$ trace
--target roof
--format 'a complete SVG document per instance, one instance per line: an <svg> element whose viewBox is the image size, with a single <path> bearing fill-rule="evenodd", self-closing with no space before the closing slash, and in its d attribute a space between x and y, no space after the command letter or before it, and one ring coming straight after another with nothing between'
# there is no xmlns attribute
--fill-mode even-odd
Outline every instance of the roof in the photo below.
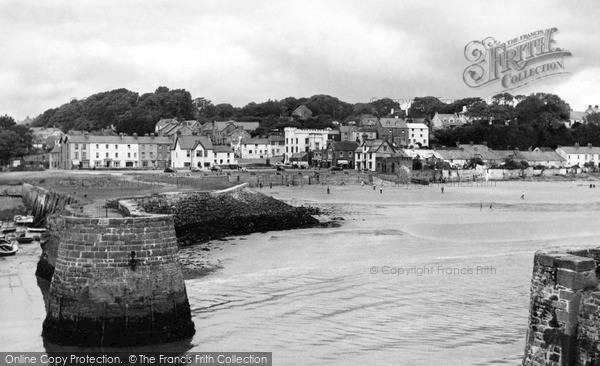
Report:
<svg viewBox="0 0 600 366"><path fill-rule="evenodd" d="M183 150L195 150L199 144L206 150L210 150L214 148L211 141L207 136L191 135L182 136L178 136L175 140L173 144L173 149L179 141L179 147Z"/></svg>
<svg viewBox="0 0 600 366"><path fill-rule="evenodd" d="M600 147L588 146L565 146L561 147L558 148L562 149L565 153L570 154L600 154Z"/></svg>
<svg viewBox="0 0 600 366"><path fill-rule="evenodd" d="M383 128L407 128L407 125L404 119L396 118L381 118L379 121L379 125Z"/></svg>
<svg viewBox="0 0 600 366"><path fill-rule="evenodd" d="M268 135L268 140L272 142L283 142L285 141L285 137L280 135L270 135L269 137Z"/></svg>
<svg viewBox="0 0 600 366"><path fill-rule="evenodd" d="M428 149L405 149L401 150L408 156L413 157L429 158L431 157L442 158L442 156L438 154L436 150Z"/></svg>
<svg viewBox="0 0 600 366"><path fill-rule="evenodd" d="M173 143L171 139L167 137L138 136L121 135L114 136L94 135L87 134L89 135L67 135L60 141L64 143L65 137L69 143L95 143L102 144L100 143L109 144L141 144L159 143L168 144Z"/></svg>
<svg viewBox="0 0 600 366"><path fill-rule="evenodd" d="M359 144L357 142L353 141L331 141L330 140L328 148L330 145L334 151L354 151L358 148Z"/></svg>
<svg viewBox="0 0 600 366"><path fill-rule="evenodd" d="M233 153L233 149L229 146L225 145L214 145L213 147L213 151L216 153Z"/></svg>
<svg viewBox="0 0 600 366"><path fill-rule="evenodd" d="M472 144L474 145L468 144L462 144L458 145L458 147L463 150L472 152L479 153L486 151L490 151L489 147L487 145L479 144Z"/></svg>
<svg viewBox="0 0 600 366"><path fill-rule="evenodd" d="M566 160L554 151L518 151L520 152L515 152L518 158L522 160L531 161L564 161Z"/></svg>
<svg viewBox="0 0 600 366"><path fill-rule="evenodd" d="M344 133L350 132L356 130L356 127L354 126L345 126L343 125L339 127L340 132L346 132Z"/></svg>
<svg viewBox="0 0 600 366"><path fill-rule="evenodd" d="M234 121L230 120L231 121L217 121L213 122L213 129L216 129L217 131L221 131L227 127L228 125L232 124L236 127L240 127L244 129L246 131L252 131L258 128L259 126L259 122Z"/></svg>
<svg viewBox="0 0 600 366"><path fill-rule="evenodd" d="M270 144L269 139L265 138L252 138L250 139L244 140L243 139L242 144L245 144L268 145Z"/></svg>
<svg viewBox="0 0 600 366"><path fill-rule="evenodd" d="M570 111L570 119L573 120L584 120L587 114L585 112L581 111Z"/></svg>
<svg viewBox="0 0 600 366"><path fill-rule="evenodd" d="M291 159L302 159L306 157L307 155L307 153L305 152L300 152L298 153L293 153L291 157Z"/></svg>
<svg viewBox="0 0 600 366"><path fill-rule="evenodd" d="M377 131L378 130L374 127L359 127L357 131L357 132L361 132L368 133L368 132L372 133L376 133Z"/></svg>
<svg viewBox="0 0 600 366"><path fill-rule="evenodd" d="M439 149L435 151L443 158L441 159L450 160L468 160L472 158L473 154L470 152L460 149Z"/></svg>
<svg viewBox="0 0 600 366"><path fill-rule="evenodd" d="M61 151L61 147L57 145L58 146L56 146L49 152L52 153L60 153Z"/></svg>
<svg viewBox="0 0 600 366"><path fill-rule="evenodd" d="M312 114L312 112L306 105L302 104L293 111L292 114L293 115L298 113L298 114L306 112L308 112Z"/></svg>
<svg viewBox="0 0 600 366"><path fill-rule="evenodd" d="M171 123L178 123L178 121L176 119L172 118L168 119L162 119L157 122L155 126L155 129L159 130L162 129Z"/></svg>
<svg viewBox="0 0 600 366"><path fill-rule="evenodd" d="M429 129L428 128L428 126L426 124L422 123L407 123L408 128Z"/></svg>

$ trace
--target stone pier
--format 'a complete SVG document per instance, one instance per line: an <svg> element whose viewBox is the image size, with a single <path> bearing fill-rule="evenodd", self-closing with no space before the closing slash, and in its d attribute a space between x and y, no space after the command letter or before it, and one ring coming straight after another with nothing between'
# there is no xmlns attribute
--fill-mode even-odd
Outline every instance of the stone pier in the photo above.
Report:
<svg viewBox="0 0 600 366"><path fill-rule="evenodd" d="M51 342L66 345L89 346L119 346L172 341L191 337L195 332L182 273L177 260L178 247L172 215L150 215L145 217L97 218L59 216L54 219L55 231L59 233L56 262L50 286L46 318L43 325L43 337Z"/></svg>
<svg viewBox="0 0 600 366"><path fill-rule="evenodd" d="M555 248L536 252L534 262L531 289L529 324L523 361L523 366L549 366L570 365L585 366L600 365L600 290L598 286L598 260L600 260L600 248L590 249L571 249Z"/></svg>

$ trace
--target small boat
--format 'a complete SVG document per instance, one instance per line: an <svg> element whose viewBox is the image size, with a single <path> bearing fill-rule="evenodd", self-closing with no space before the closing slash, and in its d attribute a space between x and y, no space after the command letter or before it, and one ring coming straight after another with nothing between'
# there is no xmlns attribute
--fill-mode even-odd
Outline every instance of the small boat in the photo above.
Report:
<svg viewBox="0 0 600 366"><path fill-rule="evenodd" d="M0 239L0 257L3 256L10 256L15 254L18 250L18 246L16 242L11 242L5 239Z"/></svg>
<svg viewBox="0 0 600 366"><path fill-rule="evenodd" d="M1 228L1 233L4 234L16 232L17 228L15 227L7 227L2 229Z"/></svg>
<svg viewBox="0 0 600 366"><path fill-rule="evenodd" d="M15 241L16 240L19 244L23 244L30 243L34 241L34 239L33 237L29 237L23 235L16 237Z"/></svg>
<svg viewBox="0 0 600 366"><path fill-rule="evenodd" d="M42 233L46 232L46 228L33 228L29 227L28 229L27 227L27 231L31 233Z"/></svg>
<svg viewBox="0 0 600 366"><path fill-rule="evenodd" d="M14 220L15 224L22 224L20 225L28 224L32 224L34 219L35 218L31 215L24 216L20 215L16 215L15 217L14 215Z"/></svg>

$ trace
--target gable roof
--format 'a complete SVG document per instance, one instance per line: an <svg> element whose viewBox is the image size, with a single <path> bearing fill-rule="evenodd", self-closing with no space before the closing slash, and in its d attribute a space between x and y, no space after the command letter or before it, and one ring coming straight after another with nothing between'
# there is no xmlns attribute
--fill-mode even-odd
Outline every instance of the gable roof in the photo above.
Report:
<svg viewBox="0 0 600 366"><path fill-rule="evenodd" d="M558 149L562 149L565 153L570 154L600 154L600 147L588 146L563 146L558 148Z"/></svg>
<svg viewBox="0 0 600 366"><path fill-rule="evenodd" d="M229 146L225 145L214 145L213 148L213 152L218 153L233 153L233 149Z"/></svg>
<svg viewBox="0 0 600 366"><path fill-rule="evenodd" d="M172 148L174 149L179 142L180 149L185 150L195 150L199 144L206 150L212 150L213 146L211 140L207 136L191 135L182 135L177 137L174 142Z"/></svg>
<svg viewBox="0 0 600 366"><path fill-rule="evenodd" d="M169 118L171 119L164 118L166 119L160 119L155 125L155 130L157 131L162 129L168 125L172 123L178 123L178 121L174 118Z"/></svg>
<svg viewBox="0 0 600 366"><path fill-rule="evenodd" d="M292 115L306 113L312 114L312 111L305 105L303 104L298 107L292 112Z"/></svg>
<svg viewBox="0 0 600 366"><path fill-rule="evenodd" d="M165 137L139 136L119 135L115 136L97 135L66 135L61 138L61 143L67 142L72 143L83 143L106 144L150 144L154 143L163 144L171 144L172 142L171 138Z"/></svg>
<svg viewBox="0 0 600 366"><path fill-rule="evenodd" d="M353 141L329 141L328 148L330 147L335 151L354 151L358 148L359 144L357 142Z"/></svg>
<svg viewBox="0 0 600 366"><path fill-rule="evenodd" d="M242 144L251 144L262 145L266 145L270 144L269 139L265 138L250 138L252 139L247 139L242 141Z"/></svg>
<svg viewBox="0 0 600 366"><path fill-rule="evenodd" d="M214 121L213 124L213 129L217 131L221 131L228 127L226 126L232 125L236 127L236 128L240 127L246 131L253 131L259 127L259 122L254 122L236 121L231 120L227 121Z"/></svg>
<svg viewBox="0 0 600 366"><path fill-rule="evenodd" d="M379 121L379 126L382 128L407 128L407 125L404 119L398 118L381 118Z"/></svg>

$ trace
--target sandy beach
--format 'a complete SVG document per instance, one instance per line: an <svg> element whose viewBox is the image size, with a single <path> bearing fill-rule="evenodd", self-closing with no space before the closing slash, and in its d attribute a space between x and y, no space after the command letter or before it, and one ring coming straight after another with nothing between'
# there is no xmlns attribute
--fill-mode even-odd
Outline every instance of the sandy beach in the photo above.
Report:
<svg viewBox="0 0 600 366"><path fill-rule="evenodd" d="M417 365L435 364L466 365L499 362L517 365L523 352L527 322L529 287L534 252L544 246L598 246L600 234L597 211L600 206L600 188L589 188L594 182L576 181L572 182L494 182L482 187L467 183L441 185L384 186L381 194L378 187L354 185L330 186L330 195L324 185L264 188L258 190L293 205L313 205L344 219L339 228L317 228L252 234L215 240L180 250L194 321L199 331L192 341L193 350L269 350L285 364L299 357L307 358L305 364L322 364L323 360L337 360L331 364L380 361L384 363L405 357ZM41 251L38 245L27 244L13 257L0 258L0 295L15 312L0 314L2 339L10 339L1 349L42 350L41 325L45 315L43 300L34 275L36 263ZM369 273L369 268L433 266L459 267L492 265L498 272L496 276L467 277L429 276L400 278Z"/></svg>

